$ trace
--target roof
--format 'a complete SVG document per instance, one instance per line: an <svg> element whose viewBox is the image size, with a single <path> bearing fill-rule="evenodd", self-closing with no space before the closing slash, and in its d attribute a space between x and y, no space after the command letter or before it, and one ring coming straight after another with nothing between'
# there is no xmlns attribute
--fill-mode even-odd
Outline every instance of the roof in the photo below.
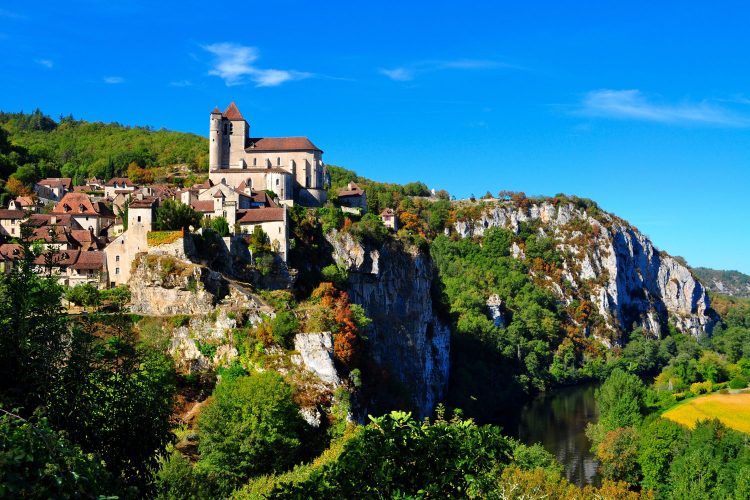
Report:
<svg viewBox="0 0 750 500"><path fill-rule="evenodd" d="M395 215L395 211L391 208L386 208L381 212L381 216L385 215L386 216L393 216Z"/></svg>
<svg viewBox="0 0 750 500"><path fill-rule="evenodd" d="M14 201L18 204L22 205L23 206L32 206L35 204L33 199L29 196L18 196Z"/></svg>
<svg viewBox="0 0 750 500"><path fill-rule="evenodd" d="M230 104L224 112L223 116L229 120L234 121L244 120L240 112L233 101Z"/></svg>
<svg viewBox="0 0 750 500"><path fill-rule="evenodd" d="M111 211L107 205L102 202L92 202L85 193L69 192L57 203L53 209L53 214L90 215L88 214L108 217L112 215Z"/></svg>
<svg viewBox="0 0 750 500"><path fill-rule="evenodd" d="M69 266L77 261L80 251L78 250L61 250L52 254L52 266ZM43 266L47 265L48 253L43 253L35 258L34 263L39 266Z"/></svg>
<svg viewBox="0 0 750 500"><path fill-rule="evenodd" d="M284 221L284 213L285 209L283 208L259 208L249 209L245 211L241 218L236 221L241 224L246 223L258 223L276 221Z"/></svg>
<svg viewBox="0 0 750 500"><path fill-rule="evenodd" d="M214 212L214 202L211 200L204 201L200 201L196 200L191 203L193 209L199 212Z"/></svg>
<svg viewBox="0 0 750 500"><path fill-rule="evenodd" d="M48 187L52 188L53 187L62 187L69 190L72 188L72 178L46 178L37 182L37 184Z"/></svg>
<svg viewBox="0 0 750 500"><path fill-rule="evenodd" d="M19 244L12 244L9 243L5 244L0 244L0 255L7 260L14 260L20 258L23 252L23 247Z"/></svg>
<svg viewBox="0 0 750 500"><path fill-rule="evenodd" d="M133 199L130 201L129 208L149 208L147 209L154 208L158 203L158 198L154 197L147 197L149 198L137 199Z"/></svg>
<svg viewBox="0 0 750 500"><path fill-rule="evenodd" d="M102 269L104 264L104 253L96 251L81 251L78 256L78 258L72 266L73 269L80 270L93 270Z"/></svg>
<svg viewBox="0 0 750 500"><path fill-rule="evenodd" d="M111 179L104 185L111 187L115 185L115 183L119 185L124 185L130 187L135 187L135 184L126 177L115 177Z"/></svg>
<svg viewBox="0 0 750 500"><path fill-rule="evenodd" d="M70 214L32 214L27 222L27 224L33 227L39 227L54 224L69 227L73 229L81 229L81 226L73 220ZM53 217L55 218L55 223L51 222Z"/></svg>
<svg viewBox="0 0 750 500"><path fill-rule="evenodd" d="M245 146L247 151L249 149L259 151L297 151L301 150L306 151L322 151L316 146L306 137L280 137L276 138L247 138Z"/></svg>
<svg viewBox="0 0 750 500"><path fill-rule="evenodd" d="M217 105L212 111L211 114L221 114L221 112L218 107Z"/></svg>
<svg viewBox="0 0 750 500"><path fill-rule="evenodd" d="M0 209L0 219L23 219L27 214L22 210Z"/></svg>
<svg viewBox="0 0 750 500"><path fill-rule="evenodd" d="M338 192L338 197L356 197L361 196L366 192L360 188L356 183L350 182L347 187L347 189L343 189Z"/></svg>

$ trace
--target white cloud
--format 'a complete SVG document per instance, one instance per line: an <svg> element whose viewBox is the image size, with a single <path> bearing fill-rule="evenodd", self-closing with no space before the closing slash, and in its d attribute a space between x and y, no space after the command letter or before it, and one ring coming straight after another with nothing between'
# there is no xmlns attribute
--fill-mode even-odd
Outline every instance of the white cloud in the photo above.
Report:
<svg viewBox="0 0 750 500"><path fill-rule="evenodd" d="M404 66L387 69L379 69L380 73L395 81L410 81L416 78L420 74L445 70L474 70L498 68L508 68L521 69L517 67L496 61L488 60L458 59L456 60L431 60L421 61Z"/></svg>
<svg viewBox="0 0 750 500"><path fill-rule="evenodd" d="M49 69L51 69L52 68L54 64L52 63L54 62L49 59L39 59L35 60L36 63Z"/></svg>
<svg viewBox="0 0 750 500"><path fill-rule="evenodd" d="M108 84L119 84L124 82L123 78L119 76L108 76L103 78L103 81Z"/></svg>
<svg viewBox="0 0 750 500"><path fill-rule="evenodd" d="M696 103L664 104L650 102L642 92L636 89L622 90L603 89L590 92L585 95L582 101L579 113L589 116L680 124L697 124L731 126L746 126L750 124L747 118L738 115L728 110L705 101Z"/></svg>
<svg viewBox="0 0 750 500"><path fill-rule="evenodd" d="M208 73L222 78L227 86L245 84L247 79L255 83L257 87L268 87L277 86L288 81L305 79L314 75L310 73L291 70L265 69L256 67L254 63L259 57L259 52L256 47L244 46L226 42L203 46L204 49L214 55L215 59L213 68Z"/></svg>
<svg viewBox="0 0 750 500"><path fill-rule="evenodd" d="M395 81L411 81L414 77L414 72L405 68L395 68L393 69L381 69L380 72L389 78Z"/></svg>

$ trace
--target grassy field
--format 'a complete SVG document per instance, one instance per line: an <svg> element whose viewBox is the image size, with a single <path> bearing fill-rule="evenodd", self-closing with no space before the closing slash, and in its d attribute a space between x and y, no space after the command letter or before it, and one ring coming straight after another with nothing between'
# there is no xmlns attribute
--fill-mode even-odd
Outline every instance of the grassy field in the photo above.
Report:
<svg viewBox="0 0 750 500"><path fill-rule="evenodd" d="M698 420L717 418L729 427L750 434L750 393L742 393L740 394L712 394L689 400L682 404L672 408L664 413L663 417L692 428Z"/></svg>

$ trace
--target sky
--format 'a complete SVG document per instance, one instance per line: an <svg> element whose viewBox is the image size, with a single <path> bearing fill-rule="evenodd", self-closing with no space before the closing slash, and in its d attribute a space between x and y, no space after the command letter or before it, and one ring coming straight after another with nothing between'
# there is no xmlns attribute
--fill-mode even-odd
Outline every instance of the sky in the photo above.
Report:
<svg viewBox="0 0 750 500"><path fill-rule="evenodd" d="M0 110L29 112L38 107L53 117L70 114L81 119L165 128L207 135L211 108L235 102L251 126L252 136L307 136L324 151L324 162L346 167L375 180L401 183L419 180L460 198L503 190L522 191L529 195L573 194L594 199L603 208L627 220L649 236L658 248L685 257L691 265L750 272L750 140L750 6L739 2L560 2L444 2L258 1L226 2L89 0L60 2L0 0Z"/></svg>

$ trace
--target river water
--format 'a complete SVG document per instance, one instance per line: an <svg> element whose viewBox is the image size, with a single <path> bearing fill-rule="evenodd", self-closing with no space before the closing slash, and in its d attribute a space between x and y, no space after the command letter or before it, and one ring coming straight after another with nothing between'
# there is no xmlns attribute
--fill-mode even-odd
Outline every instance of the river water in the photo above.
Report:
<svg viewBox="0 0 750 500"><path fill-rule="evenodd" d="M587 384L559 389L547 394L542 394L525 404L517 414L507 419L503 426L506 433L528 444L539 443L556 457L564 467L568 480L579 486L590 484L598 485L600 481L596 472L597 462L590 450L590 443L585 434L586 423L597 420L597 408L594 396L595 384Z"/></svg>

